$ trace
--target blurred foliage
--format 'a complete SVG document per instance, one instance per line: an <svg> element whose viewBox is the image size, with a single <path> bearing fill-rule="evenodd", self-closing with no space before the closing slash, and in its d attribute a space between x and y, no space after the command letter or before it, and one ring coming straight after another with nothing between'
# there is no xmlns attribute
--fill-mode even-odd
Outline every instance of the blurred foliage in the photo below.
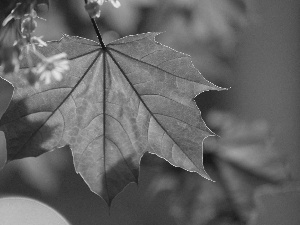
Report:
<svg viewBox="0 0 300 225"><path fill-rule="evenodd" d="M281 188L275 187L265 186L257 190L254 197L256 207L256 211L249 222L249 225L279 224L298 225L300 220L299 210L300 204L300 185L299 181L294 181L284 184Z"/></svg>
<svg viewBox="0 0 300 225"><path fill-rule="evenodd" d="M265 185L279 186L288 180L288 172L285 161L283 156L277 153L276 150L272 144L272 140L268 126L264 121L259 121L249 122L241 121L227 113L213 112L209 114L207 121L210 127L214 128L221 137L209 138L206 142L204 153L204 164L208 173L216 182L200 179L195 175L181 170L179 172L162 165L157 177L152 182L150 189L156 194L165 191L170 192L170 213L179 220L178 224L199 225L206 225L245 224L251 219L252 215L255 211L255 206L253 198L254 194L258 187Z"/></svg>
<svg viewBox="0 0 300 225"><path fill-rule="evenodd" d="M255 207L253 196L257 189L266 185L279 186L288 179L284 157L277 154L269 129L265 122L259 121L250 123L238 120L229 114L215 112L208 115L208 124L220 137L210 138L205 142L204 162L206 170L216 182L212 182L204 179L195 174L172 167L158 160L157 163L147 161L147 156L143 161L143 166L157 170L157 174L148 190L155 196L165 192L169 193L169 213L176 218L179 224L196 225L205 225L246 224L255 212ZM255 16L251 0L163 0L120 0L122 6L117 10L108 4L104 6L98 24L106 43L127 35L151 31L166 31L158 37L159 41L175 49L191 55L196 68L200 70L208 80L226 84L232 69L231 62L237 45L239 41L239 34ZM63 33L96 39L94 32L84 8L84 1L64 0L51 0L49 11L41 9L39 15L47 19L47 22L41 21L37 30L37 36L44 35L45 40L59 39ZM1 183L9 182L10 174L17 170L21 173L24 180L42 192L55 194L55 190L59 187L60 172L65 168L63 159L47 157L17 163L8 170L2 171ZM0 22L6 17L14 6L14 1L6 0L0 0ZM218 102L211 108L218 108Z"/></svg>
<svg viewBox="0 0 300 225"><path fill-rule="evenodd" d="M97 21L105 42L107 43L121 37L133 34L147 32L165 32L157 38L159 42L163 43L175 49L186 53L192 56L195 67L199 69L210 81L226 83L227 78L231 73L231 63L239 37L240 32L252 21L255 16L251 0L226 0L222 1L216 0L166 0L162 1L156 0L126 0L121 2L122 6L117 10L109 4L104 4L101 12L101 16ZM84 10L84 1L78 1L68 0L62 1L52 0L49 13L45 15L48 21L47 26L39 31L44 35L45 39L59 39L62 33L90 38L97 40L91 25L89 18Z"/></svg>

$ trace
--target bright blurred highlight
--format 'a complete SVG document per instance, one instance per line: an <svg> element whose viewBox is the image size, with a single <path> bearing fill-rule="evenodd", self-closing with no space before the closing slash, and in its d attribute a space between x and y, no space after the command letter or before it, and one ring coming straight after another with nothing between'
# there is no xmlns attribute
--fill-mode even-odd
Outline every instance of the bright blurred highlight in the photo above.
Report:
<svg viewBox="0 0 300 225"><path fill-rule="evenodd" d="M67 220L63 218L60 214L50 207L38 201L29 198L17 197L8 197L0 199L0 224L5 225L42 225L40 224L47 225L70 225Z"/></svg>

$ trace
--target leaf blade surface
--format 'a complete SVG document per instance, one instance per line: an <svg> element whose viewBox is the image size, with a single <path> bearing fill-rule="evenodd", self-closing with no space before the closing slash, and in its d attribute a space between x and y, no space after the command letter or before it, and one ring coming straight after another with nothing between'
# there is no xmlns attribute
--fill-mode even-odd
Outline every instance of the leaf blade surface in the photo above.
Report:
<svg viewBox="0 0 300 225"><path fill-rule="evenodd" d="M39 90L33 89L18 77L10 77L6 78L15 86L14 97L8 109L0 121L0 129L5 132L7 140L8 160L33 156L37 156L58 147L70 145L73 155L75 168L82 176L92 191L98 194L109 204L116 195L130 182L137 182L139 170L140 159L145 152L151 152L165 159L173 165L187 170L196 172L204 177L209 178L203 167L202 160L202 142L211 133L201 118L200 113L193 99L198 94L206 90L221 90L206 80L193 65L189 56L175 51L156 42L155 37L158 33L146 33L120 39L110 44L103 50L96 43L82 38L66 36L59 41L49 43L49 47L39 49L45 56L66 52L69 56L71 68L62 81L41 86ZM26 70L26 59L21 65Z"/></svg>

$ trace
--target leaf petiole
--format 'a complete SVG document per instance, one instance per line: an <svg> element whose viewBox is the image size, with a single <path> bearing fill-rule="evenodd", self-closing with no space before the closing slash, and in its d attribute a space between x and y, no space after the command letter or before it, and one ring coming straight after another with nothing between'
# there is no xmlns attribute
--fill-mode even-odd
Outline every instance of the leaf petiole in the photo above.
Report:
<svg viewBox="0 0 300 225"><path fill-rule="evenodd" d="M97 37L101 46L101 47L104 51L106 48L106 47L104 43L100 32L96 22L94 18L90 17L92 23L95 31L97 35ZM85 4L87 4L87 0L83 0L85 1Z"/></svg>

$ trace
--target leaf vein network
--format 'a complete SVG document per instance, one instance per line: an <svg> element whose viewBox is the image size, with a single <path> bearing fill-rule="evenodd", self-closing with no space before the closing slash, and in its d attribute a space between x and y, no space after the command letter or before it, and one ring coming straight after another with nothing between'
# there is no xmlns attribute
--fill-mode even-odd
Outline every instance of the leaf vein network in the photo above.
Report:
<svg viewBox="0 0 300 225"><path fill-rule="evenodd" d="M161 71L177 78L185 80L192 82L197 83L196 81L188 79L188 78L181 77L171 73L171 72L165 70L157 66L144 61L142 61L139 59L137 59L131 56L127 55L120 51L115 49L109 48L109 50L113 51L126 57L135 61L139 62L143 64L145 64ZM111 53L110 54L111 56Z"/></svg>

